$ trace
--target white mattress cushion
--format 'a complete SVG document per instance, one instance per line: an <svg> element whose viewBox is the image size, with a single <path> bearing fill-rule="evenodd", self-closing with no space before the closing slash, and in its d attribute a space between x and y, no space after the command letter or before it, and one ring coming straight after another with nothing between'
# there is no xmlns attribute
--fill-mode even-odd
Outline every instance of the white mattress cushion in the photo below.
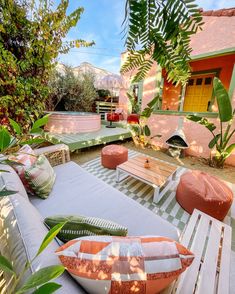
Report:
<svg viewBox="0 0 235 294"><path fill-rule="evenodd" d="M30 197L31 201L40 212L43 217L46 217L58 214L82 215L87 216L97 217L113 221L127 227L129 236L140 235L159 235L169 237L176 240L178 239L179 233L175 227L138 203L91 174L72 161L55 167L56 179L53 189L50 195L45 201L34 197Z"/></svg>
<svg viewBox="0 0 235 294"><path fill-rule="evenodd" d="M19 275L24 267L25 262L32 259L36 254L42 241L48 232L48 231L44 224L40 215L33 205L26 199L17 194L9 197L5 197L0 200L0 236L1 234L0 250L1 254L7 257L13 263L13 267ZM45 249L41 255L36 258L32 265L30 270L28 270L21 280L21 286L32 273L41 268L46 266L60 264L59 260L55 255L55 250L60 246L53 240L49 246ZM57 293L68 293L72 294L79 293L85 293L69 276L66 272L60 277L55 280L63 287L59 289ZM5 276L7 283L9 277Z"/></svg>
<svg viewBox="0 0 235 294"><path fill-rule="evenodd" d="M19 195L20 195L26 199L28 199L28 196L20 178L16 172L13 168L7 165L0 164L0 170L4 170L9 172L3 172L1 173L0 182L0 188L4 187L4 185L7 190L17 191Z"/></svg>

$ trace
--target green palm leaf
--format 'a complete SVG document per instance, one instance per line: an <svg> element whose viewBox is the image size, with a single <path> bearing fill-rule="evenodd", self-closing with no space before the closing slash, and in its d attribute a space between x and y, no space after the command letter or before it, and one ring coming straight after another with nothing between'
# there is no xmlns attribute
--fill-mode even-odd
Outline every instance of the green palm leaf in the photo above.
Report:
<svg viewBox="0 0 235 294"><path fill-rule="evenodd" d="M233 116L232 110L232 106L230 98L228 94L221 81L216 77L215 77L213 81L213 86L216 98L217 104L218 104L219 114L221 122L227 122L231 120Z"/></svg>
<svg viewBox="0 0 235 294"><path fill-rule="evenodd" d="M156 61L161 67L165 68L168 74L168 79L174 82L180 82L185 84L189 76L190 70L188 63L191 51L190 44L190 36L198 31L203 24L201 15L197 6L193 0L126 0L126 7L124 25L124 31L126 35L126 45L129 55L121 70L123 74L133 69L138 69L137 75L134 78L135 81L142 79L147 75L151 66L149 66L150 62Z"/></svg>

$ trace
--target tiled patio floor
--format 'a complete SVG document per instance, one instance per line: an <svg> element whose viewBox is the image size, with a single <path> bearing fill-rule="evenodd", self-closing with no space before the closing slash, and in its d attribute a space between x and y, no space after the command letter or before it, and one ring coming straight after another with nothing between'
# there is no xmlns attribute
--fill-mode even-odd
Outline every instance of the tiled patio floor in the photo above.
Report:
<svg viewBox="0 0 235 294"><path fill-rule="evenodd" d="M129 177L125 180L118 183L116 181L116 175L115 170L111 170L103 167L100 161L100 156L82 165L86 170L107 183L112 186L119 190L128 196L141 204L155 213L168 221L178 228L181 232L183 230L189 219L190 215L180 206L176 200L175 195L178 180L174 182L174 184L170 186L168 190L161 200L157 204L153 203L153 188L140 181L133 178ZM232 226L233 231L232 238L232 248L235 252L235 200L229 212L224 221L226 223ZM129 149L129 158L136 156L138 152ZM235 184L227 182L228 186L232 189L235 196ZM188 169L184 168L185 172Z"/></svg>

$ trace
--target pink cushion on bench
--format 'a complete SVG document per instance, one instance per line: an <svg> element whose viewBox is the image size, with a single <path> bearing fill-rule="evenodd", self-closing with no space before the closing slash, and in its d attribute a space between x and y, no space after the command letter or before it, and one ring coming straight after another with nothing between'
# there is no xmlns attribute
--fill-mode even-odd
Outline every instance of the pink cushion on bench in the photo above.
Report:
<svg viewBox="0 0 235 294"><path fill-rule="evenodd" d="M115 169L117 165L118 165L128 160L128 149L125 147L118 145L108 145L103 148L101 152L101 162L104 167L111 169Z"/></svg>
<svg viewBox="0 0 235 294"><path fill-rule="evenodd" d="M227 214L231 206L233 199L233 193L229 187L222 181L215 177L200 171L195 170L193 171L189 171L182 175L176 192L176 198L178 202L187 212L191 214L195 208L219 220L223 220Z"/></svg>

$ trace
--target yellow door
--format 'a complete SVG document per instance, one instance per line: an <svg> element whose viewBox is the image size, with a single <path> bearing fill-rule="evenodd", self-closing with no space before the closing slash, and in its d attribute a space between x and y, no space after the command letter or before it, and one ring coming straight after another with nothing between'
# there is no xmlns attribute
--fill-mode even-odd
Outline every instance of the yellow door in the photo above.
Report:
<svg viewBox="0 0 235 294"><path fill-rule="evenodd" d="M185 111L196 112L207 112L212 96L213 87L212 83L214 75L210 74L211 75L192 76L189 80L186 90L184 102L184 106L183 110Z"/></svg>

